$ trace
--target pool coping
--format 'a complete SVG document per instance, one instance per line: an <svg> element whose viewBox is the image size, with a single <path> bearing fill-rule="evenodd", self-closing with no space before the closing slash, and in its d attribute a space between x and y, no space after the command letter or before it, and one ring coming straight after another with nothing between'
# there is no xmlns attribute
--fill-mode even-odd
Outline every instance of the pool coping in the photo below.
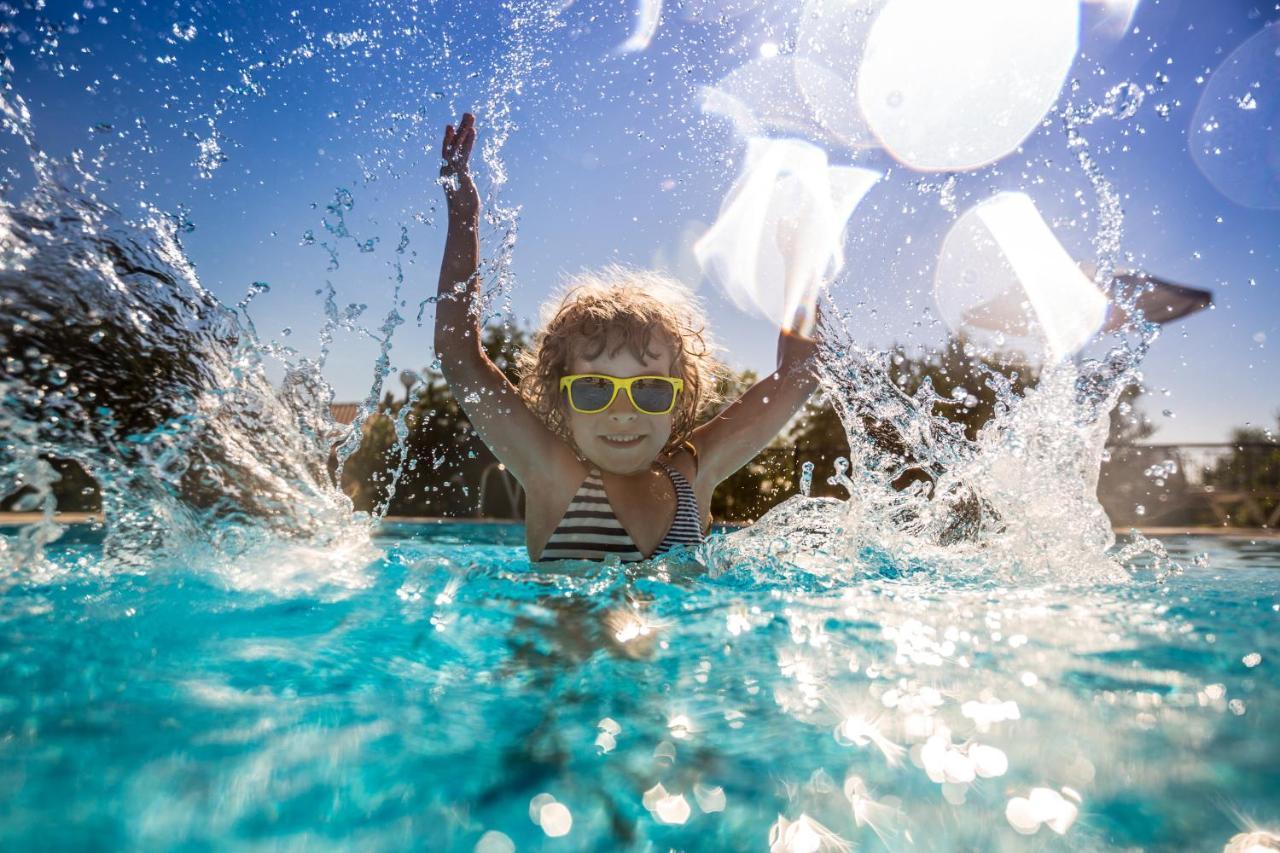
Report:
<svg viewBox="0 0 1280 853"><path fill-rule="evenodd" d="M1280 530L1263 528L1204 526L1161 526L1139 527L1128 525L1117 525L1113 529L1116 534L1121 535L1136 531L1146 536L1198 536L1235 537L1272 540L1280 538ZM381 521L388 524L456 524L501 525L520 523L519 519L388 516ZM44 517L39 513L18 513L0 512L0 526L18 526L39 521ZM97 513L77 513L67 512L55 514L55 520L64 524L80 524L101 522ZM720 527L748 527L751 522L716 522Z"/></svg>

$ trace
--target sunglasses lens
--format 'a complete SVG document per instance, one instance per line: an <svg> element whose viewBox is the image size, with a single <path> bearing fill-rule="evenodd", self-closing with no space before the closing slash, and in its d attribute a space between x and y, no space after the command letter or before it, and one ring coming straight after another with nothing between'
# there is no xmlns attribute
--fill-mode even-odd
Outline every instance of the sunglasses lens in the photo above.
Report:
<svg viewBox="0 0 1280 853"><path fill-rule="evenodd" d="M613 395L613 383L606 379L595 377L586 377L572 380L569 387L572 406L580 411L593 412L601 410L608 406Z"/></svg>
<svg viewBox="0 0 1280 853"><path fill-rule="evenodd" d="M631 386L631 395L636 407L642 411L656 414L668 411L672 406L675 396L674 384L666 379L640 379Z"/></svg>

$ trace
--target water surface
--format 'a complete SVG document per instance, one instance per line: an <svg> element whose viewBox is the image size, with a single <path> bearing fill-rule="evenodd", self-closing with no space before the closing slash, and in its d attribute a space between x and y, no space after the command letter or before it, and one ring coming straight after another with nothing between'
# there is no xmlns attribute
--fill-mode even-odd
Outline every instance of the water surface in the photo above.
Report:
<svg viewBox="0 0 1280 853"><path fill-rule="evenodd" d="M169 849L177 846L399 849L634 849L842 849L1219 849L1241 829L1280 821L1280 745L1276 738L1280 542L1186 537L1165 543L1186 569L1159 583L1138 571L1129 582L1003 582L902 567L864 552L852 577L810 572L774 561L716 559L547 571L530 567L516 525L396 525L375 540L382 556L303 589L288 556L235 570L153 564L145 573L103 572L95 536L75 533L47 549L57 573L10 586L0 604L0 847Z"/></svg>

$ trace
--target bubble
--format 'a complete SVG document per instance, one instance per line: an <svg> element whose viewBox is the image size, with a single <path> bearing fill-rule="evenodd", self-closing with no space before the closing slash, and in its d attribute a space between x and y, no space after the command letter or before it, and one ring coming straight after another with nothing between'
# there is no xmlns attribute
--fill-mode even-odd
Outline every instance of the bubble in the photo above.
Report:
<svg viewBox="0 0 1280 853"><path fill-rule="evenodd" d="M1055 361L1069 356L1086 344L1101 327L1107 313L1107 300L1093 282L1082 272L1041 217L1031 198L1022 193L1004 192L994 196L966 211L946 235L937 268L934 293L942 319L953 332L991 351L1017 351Z"/></svg>
<svg viewBox="0 0 1280 853"><path fill-rule="evenodd" d="M892 0L881 10L869 32L857 79L857 97L867 124L883 146L900 161L914 169L952 171L977 168L1011 153L1035 130L1056 99L1076 54L1079 19L1078 0Z"/></svg>
<svg viewBox="0 0 1280 853"><path fill-rule="evenodd" d="M1188 147L1194 161L1211 184L1226 197L1245 207L1280 210L1280 133L1275 132L1280 119L1280 62L1276 61L1276 52L1280 47L1280 23L1271 23L1240 45L1210 76L1191 123Z"/></svg>
<svg viewBox="0 0 1280 853"><path fill-rule="evenodd" d="M1262 660L1260 653L1254 652L1244 656L1242 659L1242 663L1247 667L1252 668L1258 666Z"/></svg>

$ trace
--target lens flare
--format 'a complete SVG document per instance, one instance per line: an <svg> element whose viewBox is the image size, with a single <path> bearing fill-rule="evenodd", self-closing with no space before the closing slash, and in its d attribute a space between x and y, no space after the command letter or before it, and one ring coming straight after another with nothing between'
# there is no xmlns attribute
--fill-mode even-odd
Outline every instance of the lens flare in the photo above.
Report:
<svg viewBox="0 0 1280 853"><path fill-rule="evenodd" d="M693 249L702 270L740 307L802 334L808 332L814 319L814 305L822 286L843 268L844 227L863 196L882 176L877 172L856 167L830 166L824 150L801 140L758 138L749 140L744 170L725 198L718 219Z"/></svg>
<svg viewBox="0 0 1280 853"><path fill-rule="evenodd" d="M977 168L1013 152L1037 126L1055 101L1076 54L1079 24L1078 0L893 0L882 9L871 28L858 76L857 95L864 117L881 144L900 161L914 169L951 171Z"/></svg>
<svg viewBox="0 0 1280 853"><path fill-rule="evenodd" d="M808 107L797 86L800 66L812 64L806 59L789 55L761 56L744 64L728 74L714 85L701 90L700 107L703 112L724 117L732 123L737 134L745 139L760 136L801 136L842 145L844 140L828 132ZM808 76L816 76L822 73L821 69L811 69L803 73Z"/></svg>
<svg viewBox="0 0 1280 853"><path fill-rule="evenodd" d="M945 238L935 280L935 296L941 315L953 332L997 351L1020 349L1019 344L1032 343L1049 362L1067 358L1086 344L1101 327L1107 312L1107 299L1075 263L1047 225L1029 197L1022 193L1004 192L973 207L958 220Z"/></svg>
<svg viewBox="0 0 1280 853"><path fill-rule="evenodd" d="M798 24L796 47L795 81L816 122L828 132L850 147L863 148L876 146L876 141L866 123L854 94L859 69L872 23L887 0L809 0L805 4Z"/></svg>
<svg viewBox="0 0 1280 853"><path fill-rule="evenodd" d="M1086 12L1091 20L1087 29L1113 39L1119 39L1127 34L1132 24L1141 0L1083 0Z"/></svg>
<svg viewBox="0 0 1280 853"><path fill-rule="evenodd" d="M619 52L638 52L647 49L657 31L661 19L662 9L662 0L639 0L636 11L634 28L628 39L619 46Z"/></svg>
<svg viewBox="0 0 1280 853"><path fill-rule="evenodd" d="M1216 189L1232 201L1245 207L1280 210L1280 24L1272 23L1247 40L1230 55L1209 78L1193 119L1188 147L1197 166Z"/></svg>

